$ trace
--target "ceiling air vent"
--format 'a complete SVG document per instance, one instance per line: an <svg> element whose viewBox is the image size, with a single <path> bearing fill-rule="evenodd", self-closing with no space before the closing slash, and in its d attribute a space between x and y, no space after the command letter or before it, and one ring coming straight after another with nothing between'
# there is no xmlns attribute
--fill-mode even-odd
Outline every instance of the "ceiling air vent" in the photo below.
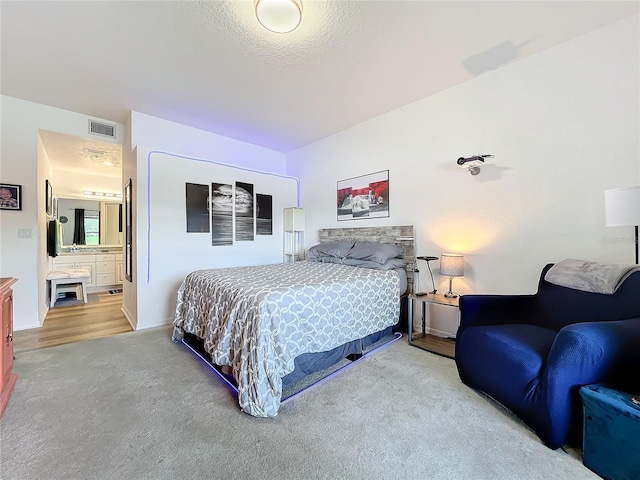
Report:
<svg viewBox="0 0 640 480"><path fill-rule="evenodd" d="M89 133L109 137L115 139L115 125L98 122L93 120L89 120Z"/></svg>

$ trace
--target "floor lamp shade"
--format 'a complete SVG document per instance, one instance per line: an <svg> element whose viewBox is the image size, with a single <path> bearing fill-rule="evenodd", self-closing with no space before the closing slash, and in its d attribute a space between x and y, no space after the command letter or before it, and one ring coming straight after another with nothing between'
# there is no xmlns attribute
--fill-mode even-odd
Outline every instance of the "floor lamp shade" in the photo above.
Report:
<svg viewBox="0 0 640 480"><path fill-rule="evenodd" d="M638 263L638 225L640 225L640 186L635 187L615 189L605 191L605 212L606 226L635 226L635 239L636 263Z"/></svg>
<svg viewBox="0 0 640 480"><path fill-rule="evenodd" d="M605 206L606 226L634 226L640 224L640 186L635 187L609 190L605 191Z"/></svg>

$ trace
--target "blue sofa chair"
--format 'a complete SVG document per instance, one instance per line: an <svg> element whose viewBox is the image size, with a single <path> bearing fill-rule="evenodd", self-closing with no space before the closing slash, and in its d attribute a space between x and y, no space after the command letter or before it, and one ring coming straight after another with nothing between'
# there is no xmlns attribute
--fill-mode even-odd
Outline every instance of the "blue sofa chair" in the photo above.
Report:
<svg viewBox="0 0 640 480"><path fill-rule="evenodd" d="M460 298L461 321L456 340L456 364L463 383L488 395L509 409L529 425L548 447L555 449L566 443L575 444L580 441L582 428L582 407L579 391L581 386L596 383L604 383L622 389L640 389L640 271L632 272L613 294L592 293L549 283L544 277L553 264L549 264L542 270L537 293L533 295L465 295Z"/></svg>

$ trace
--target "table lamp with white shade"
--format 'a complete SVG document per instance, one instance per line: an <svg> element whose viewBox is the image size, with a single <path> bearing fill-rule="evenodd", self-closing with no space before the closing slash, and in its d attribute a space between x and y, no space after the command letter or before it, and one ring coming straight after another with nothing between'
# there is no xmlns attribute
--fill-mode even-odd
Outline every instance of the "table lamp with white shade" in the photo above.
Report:
<svg viewBox="0 0 640 480"><path fill-rule="evenodd" d="M459 254L442 254L440 261L440 273L443 275L449 276L449 289L444 295L445 297L450 298L458 297L458 295L452 291L452 281L453 277L459 277L464 276L464 256Z"/></svg>

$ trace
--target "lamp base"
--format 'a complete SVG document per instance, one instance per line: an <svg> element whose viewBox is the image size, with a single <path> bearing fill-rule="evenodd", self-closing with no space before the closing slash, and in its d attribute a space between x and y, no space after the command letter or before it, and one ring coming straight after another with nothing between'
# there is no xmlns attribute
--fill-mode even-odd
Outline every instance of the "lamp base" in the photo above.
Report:
<svg viewBox="0 0 640 480"><path fill-rule="evenodd" d="M451 275L449 278L449 289L444 295L445 298L454 298L458 297L458 294L452 291L452 282L453 278Z"/></svg>

